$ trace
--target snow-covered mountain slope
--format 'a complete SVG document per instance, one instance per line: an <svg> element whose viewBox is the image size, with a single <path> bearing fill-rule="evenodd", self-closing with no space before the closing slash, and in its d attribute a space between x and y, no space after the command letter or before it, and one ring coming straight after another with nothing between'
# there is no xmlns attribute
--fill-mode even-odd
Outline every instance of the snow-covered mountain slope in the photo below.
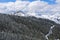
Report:
<svg viewBox="0 0 60 40"><path fill-rule="evenodd" d="M9 13L10 16L11 15L23 16L28 17L29 16L33 16L38 18L42 18L47 19L54 21L59 24L60 24L60 13L56 13L52 15L53 14L46 14L34 13L26 13L22 11L16 11L18 12L13 12ZM2 13L5 14L6 14L6 13ZM7 13L7 14L8 14L8 13Z"/></svg>
<svg viewBox="0 0 60 40"><path fill-rule="evenodd" d="M42 18L47 19L54 21L59 24L60 24L60 13L50 14L46 14L34 13L26 13L22 11L18 11L12 14L14 15L21 16L25 16L25 17L29 16L33 16L38 18Z"/></svg>
<svg viewBox="0 0 60 40"><path fill-rule="evenodd" d="M39 16L39 17L48 19L54 21L55 21L55 22L60 24L60 14L58 12L57 14L49 15L51 14L47 15L43 15Z"/></svg>

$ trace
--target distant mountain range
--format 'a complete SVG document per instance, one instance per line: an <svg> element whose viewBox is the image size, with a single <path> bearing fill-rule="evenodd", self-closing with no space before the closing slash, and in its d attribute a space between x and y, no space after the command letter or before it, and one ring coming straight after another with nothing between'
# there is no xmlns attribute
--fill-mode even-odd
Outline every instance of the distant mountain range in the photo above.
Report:
<svg viewBox="0 0 60 40"><path fill-rule="evenodd" d="M29 13L19 10L21 11L14 12L13 15L16 14L14 15L21 16L34 16L38 18L42 18L47 19L54 21L59 24L60 24L60 13L53 14L49 14L37 13Z"/></svg>
<svg viewBox="0 0 60 40"><path fill-rule="evenodd" d="M26 16L24 17L25 16L9 15L9 14L0 14L0 40L57 40L57 39L60 39L60 24L57 24L57 23L48 19L44 19L44 18L37 18L33 16L29 16L28 17ZM49 34L50 30L53 32L51 34ZM53 27L53 29L51 29ZM49 38L47 39L47 37ZM54 27L53 27L54 26ZM49 35L48 34L49 34ZM47 36L48 35L48 36Z"/></svg>

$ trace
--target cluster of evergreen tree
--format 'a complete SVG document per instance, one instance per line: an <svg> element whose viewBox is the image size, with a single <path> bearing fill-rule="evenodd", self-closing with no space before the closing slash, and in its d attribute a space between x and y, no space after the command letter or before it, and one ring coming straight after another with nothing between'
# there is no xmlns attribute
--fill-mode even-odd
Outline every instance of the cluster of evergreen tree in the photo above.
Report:
<svg viewBox="0 0 60 40"><path fill-rule="evenodd" d="M37 18L32 16L31 18L31 16L27 17L17 16L13 15L1 14L0 15L0 40L46 40L45 36L49 31L51 26L54 25L57 27L54 27L53 32L54 33L50 35L49 38L50 39L52 40L60 38L59 34L60 36L60 26L59 28L60 24L56 24L56 23L50 20L41 18Z"/></svg>

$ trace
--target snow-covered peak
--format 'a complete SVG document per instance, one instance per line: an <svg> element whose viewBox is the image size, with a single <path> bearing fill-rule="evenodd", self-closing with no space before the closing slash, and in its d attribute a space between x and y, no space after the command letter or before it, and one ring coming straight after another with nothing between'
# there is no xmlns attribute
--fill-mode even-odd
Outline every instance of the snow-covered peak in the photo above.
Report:
<svg viewBox="0 0 60 40"><path fill-rule="evenodd" d="M55 22L60 24L60 14L58 13L51 15L43 15L43 14L40 16L36 16L39 18L43 18L48 19L54 21L55 21Z"/></svg>

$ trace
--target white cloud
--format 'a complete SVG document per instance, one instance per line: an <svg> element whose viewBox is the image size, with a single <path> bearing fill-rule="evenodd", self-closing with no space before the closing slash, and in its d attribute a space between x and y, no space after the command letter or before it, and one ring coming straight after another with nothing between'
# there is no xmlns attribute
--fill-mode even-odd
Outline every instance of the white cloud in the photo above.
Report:
<svg viewBox="0 0 60 40"><path fill-rule="evenodd" d="M18 1L30 1L28 0L15 0ZM39 0L31 0L34 1L41 1Z"/></svg>
<svg viewBox="0 0 60 40"><path fill-rule="evenodd" d="M56 0L56 2L60 4L60 0Z"/></svg>
<svg viewBox="0 0 60 40"><path fill-rule="evenodd" d="M39 11L37 10L42 11L43 11L42 8L43 10L46 5L47 7L47 3L46 3L42 1L43 2L39 1L35 1L35 2L30 3L28 6L29 11L34 12Z"/></svg>
<svg viewBox="0 0 60 40"><path fill-rule="evenodd" d="M15 1L17 2L12 2L4 3L0 3L0 13L4 12L3 13L5 12L6 13L10 11L10 12L13 11L23 10L26 6L27 4L28 6L29 2L25 2L24 0L24 2L20 1Z"/></svg>

